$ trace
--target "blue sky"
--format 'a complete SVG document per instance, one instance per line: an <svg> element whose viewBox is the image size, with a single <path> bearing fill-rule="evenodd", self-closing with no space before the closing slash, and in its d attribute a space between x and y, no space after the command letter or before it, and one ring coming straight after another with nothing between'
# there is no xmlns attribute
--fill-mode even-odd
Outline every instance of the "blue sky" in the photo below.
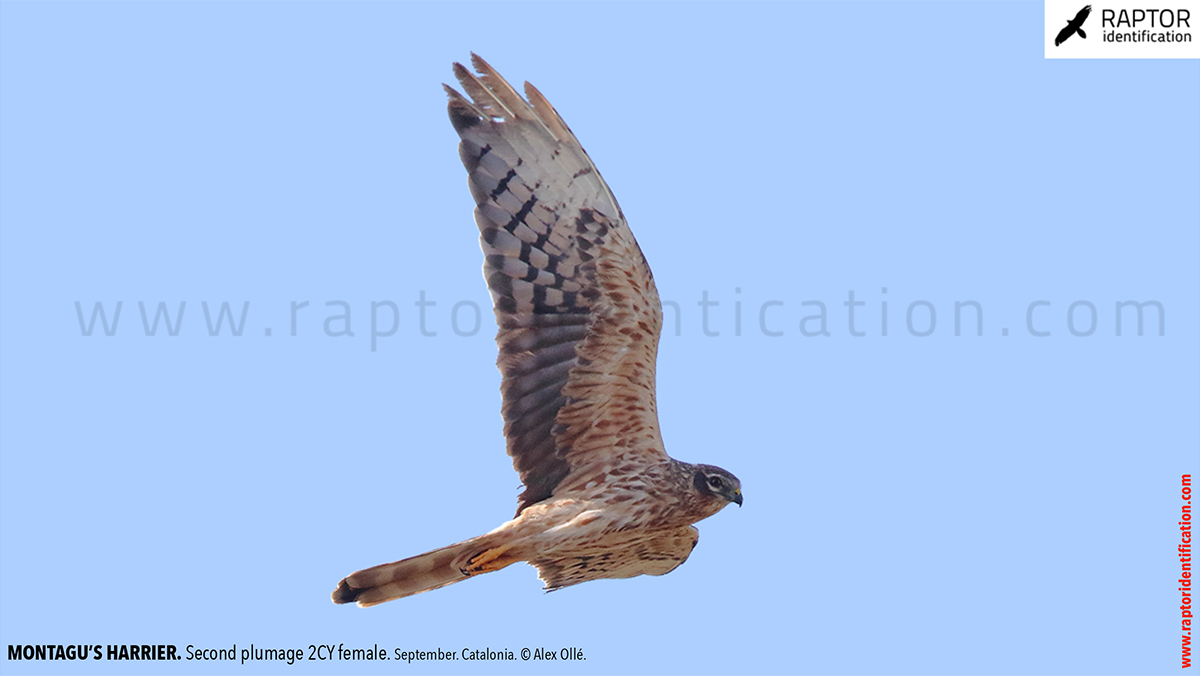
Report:
<svg viewBox="0 0 1200 676"><path fill-rule="evenodd" d="M315 644L431 650L580 647L585 662L253 663L0 663L3 673L1167 673L1180 668L1180 475L1197 472L1200 273L1200 75L1196 61L1044 61L1041 3L742 4L0 3L0 643L302 648ZM513 82L534 81L576 132L618 197L669 305L658 367L660 419L668 452L679 459L721 465L741 477L747 502L700 523L701 541L688 563L665 577L595 582L547 595L527 565L367 610L333 606L327 596L346 573L484 533L511 516L519 486L503 448L492 324L468 190L440 86L475 50ZM208 335L224 302L242 329ZM179 327L146 335L160 302ZM85 329L98 302L116 327Z"/></svg>

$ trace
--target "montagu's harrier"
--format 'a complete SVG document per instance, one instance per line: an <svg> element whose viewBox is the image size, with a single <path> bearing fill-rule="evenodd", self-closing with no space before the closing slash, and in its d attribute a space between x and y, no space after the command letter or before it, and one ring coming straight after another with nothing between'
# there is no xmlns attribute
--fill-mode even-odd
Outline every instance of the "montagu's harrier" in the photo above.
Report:
<svg viewBox="0 0 1200 676"><path fill-rule="evenodd" d="M359 571L340 581L332 601L368 606L438 588L524 560L535 566L548 591L591 580L665 574L685 561L698 541L698 530L691 525L742 499L739 479L719 467L675 461L666 454L659 431L655 399L655 361L662 318L660 303L650 269L612 193L569 128L539 91L526 82L527 102L481 58L471 56L478 77L456 62L453 72L470 98L447 86L449 118L461 138L460 155L467 170L485 259L483 268L497 319L503 419L508 451L524 485L515 518L487 534L411 558Z"/></svg>

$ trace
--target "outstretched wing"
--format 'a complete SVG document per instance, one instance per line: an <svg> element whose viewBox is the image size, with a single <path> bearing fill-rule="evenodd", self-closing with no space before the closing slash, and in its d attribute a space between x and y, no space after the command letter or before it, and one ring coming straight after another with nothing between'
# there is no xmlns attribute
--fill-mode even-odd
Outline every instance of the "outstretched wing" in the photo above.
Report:
<svg viewBox="0 0 1200 676"><path fill-rule="evenodd" d="M502 411L507 448L524 485L517 512L552 495L569 473L602 468L615 458L648 464L667 461L657 424L654 369L662 315L653 277L613 195L571 131L540 92L526 82L527 102L479 56L471 55L478 77L454 63L454 73L470 98L447 86L450 120L461 138L460 156L468 171L485 260L483 269L492 297L498 326L499 368L502 374Z"/></svg>
<svg viewBox="0 0 1200 676"><path fill-rule="evenodd" d="M1076 28L1081 27L1091 13L1092 9L1091 5L1087 5L1079 11L1071 23Z"/></svg>

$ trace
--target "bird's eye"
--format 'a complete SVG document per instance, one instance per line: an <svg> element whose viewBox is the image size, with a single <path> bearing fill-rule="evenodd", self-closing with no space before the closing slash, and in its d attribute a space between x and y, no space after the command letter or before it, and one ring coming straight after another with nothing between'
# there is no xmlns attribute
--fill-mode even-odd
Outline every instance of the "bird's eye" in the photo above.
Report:
<svg viewBox="0 0 1200 676"><path fill-rule="evenodd" d="M708 480L708 484L713 488L717 488L721 487L722 483L722 479L717 476L710 476Z"/></svg>

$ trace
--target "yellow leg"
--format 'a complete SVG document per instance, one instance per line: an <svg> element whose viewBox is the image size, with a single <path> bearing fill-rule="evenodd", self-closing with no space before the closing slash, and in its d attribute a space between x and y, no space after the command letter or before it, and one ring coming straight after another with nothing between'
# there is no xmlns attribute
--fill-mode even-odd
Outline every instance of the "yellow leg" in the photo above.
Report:
<svg viewBox="0 0 1200 676"><path fill-rule="evenodd" d="M503 556L513 545L503 545L488 549L472 557L467 563L465 568L460 569L463 574L468 576L496 571L515 563L516 559Z"/></svg>

